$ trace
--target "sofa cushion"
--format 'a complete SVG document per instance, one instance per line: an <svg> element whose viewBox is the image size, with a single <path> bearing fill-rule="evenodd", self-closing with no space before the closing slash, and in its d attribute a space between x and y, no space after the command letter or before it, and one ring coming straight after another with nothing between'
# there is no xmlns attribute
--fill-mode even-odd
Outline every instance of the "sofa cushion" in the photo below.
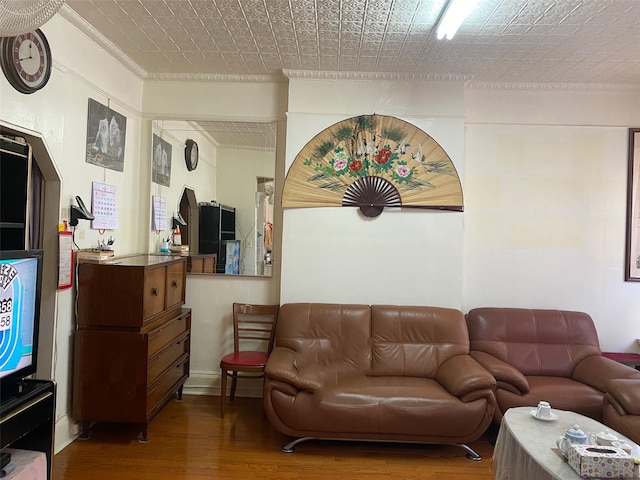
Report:
<svg viewBox="0 0 640 480"><path fill-rule="evenodd" d="M297 429L310 432L357 433L359 438L366 438L367 434L405 435L418 437L435 433L441 437L447 432L455 439L475 433L487 416L485 399L465 404L451 395L437 382L431 379L412 377L385 377L355 376L341 380L340 384L324 387L313 394L304 392L297 395L294 406L286 407L286 396L273 396L275 407L281 414L282 420L289 425L295 425Z"/></svg>
<svg viewBox="0 0 640 480"><path fill-rule="evenodd" d="M472 351L482 351L490 354L514 367L526 376L535 375L570 377L576 365L588 356L600 354L599 342L593 321L589 315L581 312L554 310L508 308L496 308L491 307L473 309L467 315L467 319Z"/></svg>
<svg viewBox="0 0 640 480"><path fill-rule="evenodd" d="M528 381L530 388L528 393L521 395L501 389L497 390L496 397L502 411L515 407L526 405L535 405L542 400L548 401L554 409L573 411L600 421L602 414L603 393L587 385L568 378L548 376L529 376Z"/></svg>
<svg viewBox="0 0 640 480"><path fill-rule="evenodd" d="M373 305L371 309L371 319L372 351L371 374L375 376L408 376L434 378L443 363L454 356L468 354L469 348L467 328L463 314L459 310L447 308L420 306L405 306Z"/></svg>
<svg viewBox="0 0 640 480"><path fill-rule="evenodd" d="M313 370L318 373L318 380L324 384L323 376L328 377L327 381L334 383L343 375L366 372L370 367L371 323L370 306L364 305L305 303L289 303L281 306L276 329L276 346L282 346L296 352L295 367L301 371Z"/></svg>

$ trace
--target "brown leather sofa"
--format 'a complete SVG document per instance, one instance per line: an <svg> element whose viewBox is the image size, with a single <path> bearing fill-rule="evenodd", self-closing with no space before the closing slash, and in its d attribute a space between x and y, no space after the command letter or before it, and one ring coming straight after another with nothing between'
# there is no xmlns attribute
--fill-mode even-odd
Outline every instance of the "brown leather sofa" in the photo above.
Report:
<svg viewBox="0 0 640 480"><path fill-rule="evenodd" d="M496 378L496 396L498 407L496 411L496 421L501 421L503 412L512 407L535 406L541 399L550 402L552 408L574 411L600 421L603 421L603 401L609 380L616 379L640 378L639 371L602 356L596 331L592 318L586 313L571 311L509 308L476 308L468 312L466 316L469 331L471 355Z"/></svg>
<svg viewBox="0 0 640 480"><path fill-rule="evenodd" d="M284 452L292 452L297 443L313 438L456 444L465 449L469 458L480 459L479 455L464 443L478 439L491 423L494 412L494 378L469 356L468 335L463 313L458 310L432 307L382 306L298 303L281 305L276 332L276 345L266 365L264 403L267 416L279 431L297 439L282 447Z"/></svg>
<svg viewBox="0 0 640 480"><path fill-rule="evenodd" d="M636 443L640 445L640 380L636 379L612 379L607 384L607 392L604 398L603 413L604 423Z"/></svg>

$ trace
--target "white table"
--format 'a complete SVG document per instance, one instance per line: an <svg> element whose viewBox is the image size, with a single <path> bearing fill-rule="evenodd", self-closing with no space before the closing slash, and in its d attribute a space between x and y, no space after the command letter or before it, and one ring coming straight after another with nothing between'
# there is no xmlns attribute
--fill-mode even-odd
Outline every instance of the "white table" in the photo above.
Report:
<svg viewBox="0 0 640 480"><path fill-rule="evenodd" d="M11 463L15 469L5 477L8 480L47 480L47 461L45 453L36 451L32 451L8 448L2 450L11 453Z"/></svg>
<svg viewBox="0 0 640 480"><path fill-rule="evenodd" d="M519 407L507 410L502 421L494 449L492 467L495 480L579 480L580 478L565 460L556 446L556 439L572 426L577 425L588 435L608 430L634 447L633 456L640 456L640 447L615 431L594 420L574 412L551 409L558 416L558 420L550 422L541 421L532 417L530 412L535 407Z"/></svg>

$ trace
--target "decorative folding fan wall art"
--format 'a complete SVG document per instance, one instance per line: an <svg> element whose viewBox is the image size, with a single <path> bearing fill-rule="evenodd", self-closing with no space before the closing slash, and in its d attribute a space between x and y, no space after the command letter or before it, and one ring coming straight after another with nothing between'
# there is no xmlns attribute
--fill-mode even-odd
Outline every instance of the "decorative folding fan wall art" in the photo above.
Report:
<svg viewBox="0 0 640 480"><path fill-rule="evenodd" d="M440 145L429 135L414 125L395 117L374 114L357 116L339 122L317 134L297 155L286 177L282 202L284 208L307 207L357 206L366 217L377 217L385 207L410 207L457 211L463 211L463 196L459 176L450 158Z"/></svg>

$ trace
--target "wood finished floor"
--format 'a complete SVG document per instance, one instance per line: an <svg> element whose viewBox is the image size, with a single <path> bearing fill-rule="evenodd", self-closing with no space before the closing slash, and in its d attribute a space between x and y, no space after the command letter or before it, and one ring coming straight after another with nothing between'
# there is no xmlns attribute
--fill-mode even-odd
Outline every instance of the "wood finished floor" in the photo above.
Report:
<svg viewBox="0 0 640 480"><path fill-rule="evenodd" d="M464 450L456 446L317 441L299 444L293 454L280 453L280 447L290 439L277 432L262 415L260 399L239 398L228 405L224 419L219 419L219 397L185 395L183 402L171 401L148 426L149 444L137 442L138 430L129 425L115 424L97 424L92 427L90 440L77 440L55 456L53 480L117 480L121 479L150 480L250 479L369 480L387 479L402 480L433 480L444 479L487 480L494 478L491 471L492 437L490 433L471 445L484 459L478 463L466 458Z"/></svg>

